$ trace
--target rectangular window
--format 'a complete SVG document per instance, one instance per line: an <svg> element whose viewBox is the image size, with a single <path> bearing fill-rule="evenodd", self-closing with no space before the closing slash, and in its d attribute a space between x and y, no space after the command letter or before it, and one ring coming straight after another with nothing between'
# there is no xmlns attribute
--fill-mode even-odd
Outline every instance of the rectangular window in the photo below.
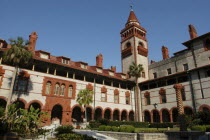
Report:
<svg viewBox="0 0 210 140"><path fill-rule="evenodd" d="M49 59L49 55L44 53L40 53L40 57L44 59Z"/></svg>
<svg viewBox="0 0 210 140"><path fill-rule="evenodd" d="M62 63L64 64L68 64L68 60L64 59L62 59Z"/></svg>
<svg viewBox="0 0 210 140"><path fill-rule="evenodd" d="M117 94L115 95L114 96L114 103L119 103L119 95Z"/></svg>
<svg viewBox="0 0 210 140"><path fill-rule="evenodd" d="M168 75L172 74L172 71L170 67L168 70L167 68L167 71Z"/></svg>
<svg viewBox="0 0 210 140"><path fill-rule="evenodd" d="M157 78L157 73L155 73L157 72L153 73L153 77L156 78Z"/></svg>
<svg viewBox="0 0 210 140"><path fill-rule="evenodd" d="M105 103L106 99L106 93L101 93L101 101L104 101Z"/></svg>
<svg viewBox="0 0 210 140"><path fill-rule="evenodd" d="M188 68L188 64L183 64L183 68L185 72L186 71L190 68Z"/></svg>
<svg viewBox="0 0 210 140"><path fill-rule="evenodd" d="M142 72L142 78L146 78L145 73L146 72Z"/></svg>
<svg viewBox="0 0 210 140"><path fill-rule="evenodd" d="M27 90L27 85L28 79L26 78L22 78L18 77L18 81L17 79L15 85L16 86L16 90L19 91L21 91L26 92Z"/></svg>

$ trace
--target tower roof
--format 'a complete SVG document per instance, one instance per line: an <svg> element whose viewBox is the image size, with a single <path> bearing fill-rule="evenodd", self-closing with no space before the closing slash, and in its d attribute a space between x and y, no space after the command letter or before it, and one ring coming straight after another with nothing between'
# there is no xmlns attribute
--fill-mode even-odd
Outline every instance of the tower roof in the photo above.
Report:
<svg viewBox="0 0 210 140"><path fill-rule="evenodd" d="M139 24L139 22L133 10L131 10L126 24L130 23L131 22L138 22Z"/></svg>

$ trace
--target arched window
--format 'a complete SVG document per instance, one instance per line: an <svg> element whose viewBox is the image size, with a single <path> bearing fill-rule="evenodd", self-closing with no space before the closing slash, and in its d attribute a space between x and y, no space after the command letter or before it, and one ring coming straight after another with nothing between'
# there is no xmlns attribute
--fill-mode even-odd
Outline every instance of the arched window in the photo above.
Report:
<svg viewBox="0 0 210 140"><path fill-rule="evenodd" d="M141 47L145 47L144 46L142 42L140 42L137 44Z"/></svg>
<svg viewBox="0 0 210 140"><path fill-rule="evenodd" d="M145 105L150 105L150 94L151 93L147 92L145 94Z"/></svg>
<svg viewBox="0 0 210 140"><path fill-rule="evenodd" d="M160 103L166 103L167 101L166 97L166 93L165 89L161 88L159 92L160 98Z"/></svg>
<svg viewBox="0 0 210 140"><path fill-rule="evenodd" d="M60 84L58 83L56 83L55 88L54 94L56 95L60 95Z"/></svg>
<svg viewBox="0 0 210 140"><path fill-rule="evenodd" d="M129 42L126 43L126 48L127 48L131 47L131 43Z"/></svg>
<svg viewBox="0 0 210 140"><path fill-rule="evenodd" d="M64 96L65 90L65 85L63 84L62 83L61 88L60 95L63 96Z"/></svg>
<svg viewBox="0 0 210 140"><path fill-rule="evenodd" d="M130 104L130 92L127 91L125 94L125 98L126 104Z"/></svg>
<svg viewBox="0 0 210 140"><path fill-rule="evenodd" d="M106 102L106 94L107 93L103 92L101 94L101 101Z"/></svg>
<svg viewBox="0 0 210 140"><path fill-rule="evenodd" d="M73 86L71 84L69 87L68 93L68 97L72 97L73 95Z"/></svg>
<svg viewBox="0 0 210 140"><path fill-rule="evenodd" d="M51 90L51 82L49 80L46 85L46 89L45 94L50 94Z"/></svg>
<svg viewBox="0 0 210 140"><path fill-rule="evenodd" d="M114 94L114 103L117 103L118 105L119 101L119 94Z"/></svg>
<svg viewBox="0 0 210 140"><path fill-rule="evenodd" d="M142 74L142 78L146 78L145 72L143 70Z"/></svg>

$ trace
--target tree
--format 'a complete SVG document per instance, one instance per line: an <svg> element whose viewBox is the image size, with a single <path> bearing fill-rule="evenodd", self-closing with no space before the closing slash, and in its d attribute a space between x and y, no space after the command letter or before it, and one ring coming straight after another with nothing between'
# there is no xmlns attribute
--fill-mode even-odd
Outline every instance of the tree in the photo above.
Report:
<svg viewBox="0 0 210 140"><path fill-rule="evenodd" d="M9 41L10 41L11 48L10 48L6 51L4 51L3 57L3 61L7 64L14 66L15 66L15 69L13 73L9 95L7 102L6 108L5 110L7 116L8 106L10 104L12 96L14 85L17 73L19 67L22 66L26 65L31 61L33 54L31 51L28 51L26 45L30 44L29 43L29 42L24 40L22 37L18 37L17 40L10 39Z"/></svg>
<svg viewBox="0 0 210 140"><path fill-rule="evenodd" d="M137 65L136 63L132 62L132 63L129 67L129 73L128 73L130 76L135 78L135 83L136 85L135 90L136 88L135 97L135 103L136 117L135 116L136 121L141 121L141 119L139 115L139 110L142 114L141 108L139 106L140 102L139 101L139 91L138 82L138 78L141 77L141 72L142 74L143 68L141 64L139 64Z"/></svg>
<svg viewBox="0 0 210 140"><path fill-rule="evenodd" d="M77 101L81 106L84 105L85 111L85 118L87 122L87 114L86 105L90 105L93 101L93 97L92 94L93 96L93 91L87 89L83 89L81 90L80 90L77 96Z"/></svg>

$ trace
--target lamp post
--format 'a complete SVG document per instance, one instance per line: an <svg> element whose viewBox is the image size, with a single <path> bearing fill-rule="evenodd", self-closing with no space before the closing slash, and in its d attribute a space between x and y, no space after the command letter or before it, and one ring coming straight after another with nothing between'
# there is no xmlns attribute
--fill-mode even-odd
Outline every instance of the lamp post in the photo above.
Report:
<svg viewBox="0 0 210 140"><path fill-rule="evenodd" d="M155 111L157 109L158 105L156 102L154 105ZM158 117L156 113L155 112L155 116L156 122L158 119ZM157 125L157 131L158 129L158 123ZM153 120L153 122L154 122L154 121Z"/></svg>

